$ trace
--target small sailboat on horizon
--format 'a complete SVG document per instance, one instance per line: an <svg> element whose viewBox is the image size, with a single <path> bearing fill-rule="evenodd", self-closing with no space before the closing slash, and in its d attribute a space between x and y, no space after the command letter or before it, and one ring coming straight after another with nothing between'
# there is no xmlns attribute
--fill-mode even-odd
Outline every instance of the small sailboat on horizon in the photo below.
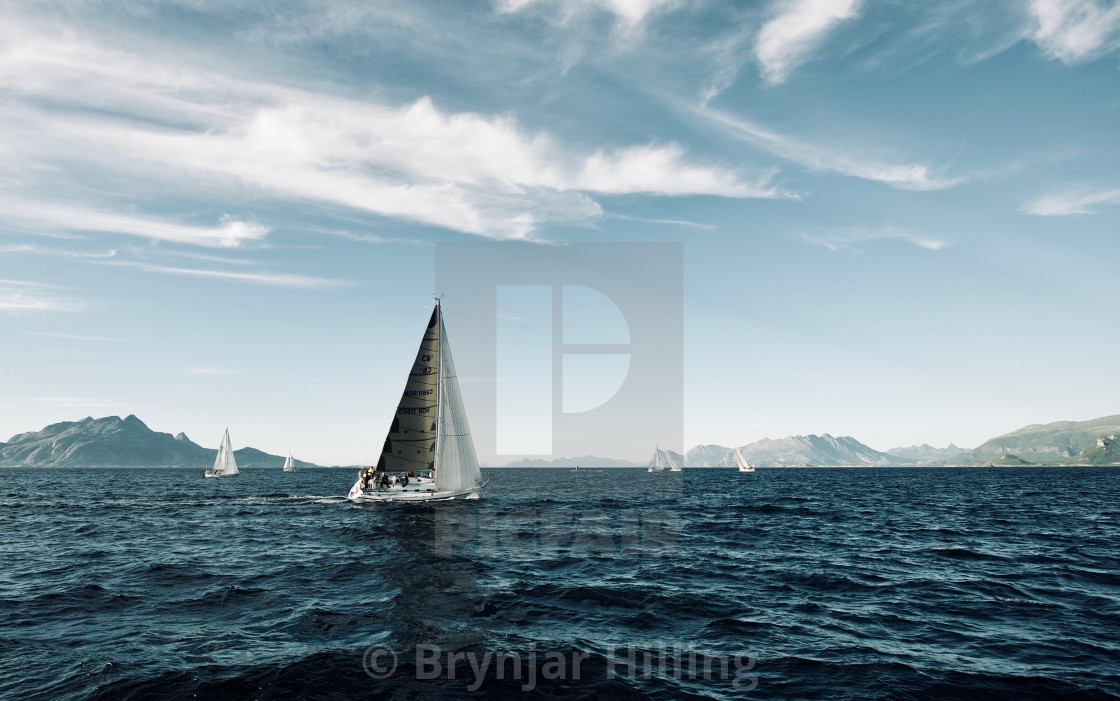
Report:
<svg viewBox="0 0 1120 701"><path fill-rule="evenodd" d="M484 486L468 424L444 324L441 305L437 299L376 466L361 468L357 480L348 493L348 498L355 501L421 501L455 499L479 499Z"/></svg>
<svg viewBox="0 0 1120 701"><path fill-rule="evenodd" d="M666 470L666 466L662 460L660 448L655 445L655 452L652 461L653 464L648 468L647 472L658 472Z"/></svg>
<svg viewBox="0 0 1120 701"><path fill-rule="evenodd" d="M230 441L228 428L226 428L215 461L213 468L205 471L204 477L209 478L214 478L233 477L239 474L233 450Z"/></svg>
<svg viewBox="0 0 1120 701"><path fill-rule="evenodd" d="M739 472L754 472L755 468L748 463L741 453L737 446L734 451L737 466Z"/></svg>
<svg viewBox="0 0 1120 701"><path fill-rule="evenodd" d="M665 456L668 463L670 473L671 472L682 472L682 467L675 462L670 451L666 450L665 452Z"/></svg>
<svg viewBox="0 0 1120 701"><path fill-rule="evenodd" d="M283 466L283 472L293 472L298 471L298 467L296 466L293 458L291 449L289 449L288 455Z"/></svg>

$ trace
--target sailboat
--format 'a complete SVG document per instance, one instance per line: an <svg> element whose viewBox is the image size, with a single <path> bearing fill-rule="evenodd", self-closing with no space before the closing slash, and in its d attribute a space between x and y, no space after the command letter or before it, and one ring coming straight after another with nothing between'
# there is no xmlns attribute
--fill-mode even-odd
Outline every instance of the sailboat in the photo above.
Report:
<svg viewBox="0 0 1120 701"><path fill-rule="evenodd" d="M754 472L755 468L749 464L743 456L737 446L734 451L737 466L739 472Z"/></svg>
<svg viewBox="0 0 1120 701"><path fill-rule="evenodd" d="M233 450L230 443L229 433L227 428L224 434L212 469L205 471L204 475L206 478L217 477L233 477L239 474Z"/></svg>
<svg viewBox="0 0 1120 701"><path fill-rule="evenodd" d="M672 457L672 455L669 451L665 451L665 456L668 463L670 472L682 472L682 467L677 464Z"/></svg>
<svg viewBox="0 0 1120 701"><path fill-rule="evenodd" d="M478 499L484 487L451 354L439 299L437 300L376 466L362 468L347 498L357 501L422 501L463 498Z"/></svg>
<svg viewBox="0 0 1120 701"><path fill-rule="evenodd" d="M291 449L289 449L289 453L287 457L283 466L283 472L293 472L298 471L298 469L294 462L292 454Z"/></svg>
<svg viewBox="0 0 1120 701"><path fill-rule="evenodd" d="M667 468L662 461L661 452L657 446L655 446L655 451L653 459L653 465L648 468L647 472L658 472L663 471Z"/></svg>

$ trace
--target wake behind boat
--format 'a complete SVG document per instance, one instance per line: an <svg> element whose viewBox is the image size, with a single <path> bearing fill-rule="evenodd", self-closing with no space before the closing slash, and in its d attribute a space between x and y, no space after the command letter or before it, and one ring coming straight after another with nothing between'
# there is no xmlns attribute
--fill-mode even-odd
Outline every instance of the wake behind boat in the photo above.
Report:
<svg viewBox="0 0 1120 701"><path fill-rule="evenodd" d="M219 477L233 477L239 474L234 454L230 442L228 427L224 433L222 441L217 454L213 468L205 471L204 475L206 478Z"/></svg>
<svg viewBox="0 0 1120 701"><path fill-rule="evenodd" d="M376 467L363 467L348 495L353 501L424 501L462 498L478 499L484 487L451 355L440 304L437 300L386 439Z"/></svg>

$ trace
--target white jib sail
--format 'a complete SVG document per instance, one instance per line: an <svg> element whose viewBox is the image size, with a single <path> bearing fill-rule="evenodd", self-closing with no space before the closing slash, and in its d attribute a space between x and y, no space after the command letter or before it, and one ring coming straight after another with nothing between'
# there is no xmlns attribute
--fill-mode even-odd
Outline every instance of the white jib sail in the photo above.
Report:
<svg viewBox="0 0 1120 701"><path fill-rule="evenodd" d="M214 465L213 471L220 474L231 475L239 473L233 451L230 442L228 427L225 431Z"/></svg>
<svg viewBox="0 0 1120 701"><path fill-rule="evenodd" d="M481 483L481 474L472 440L443 320L440 314L438 326L439 360L440 370L438 436L436 441L435 478L437 491L457 491L474 487Z"/></svg>
<svg viewBox="0 0 1120 701"><path fill-rule="evenodd" d="M680 469L672 457L671 453L667 450L665 452L665 456L668 466L672 470L676 470Z"/></svg>
<svg viewBox="0 0 1120 701"><path fill-rule="evenodd" d="M742 455L739 449L736 447L734 451L737 466L741 469L747 469L750 467L748 463Z"/></svg>
<svg viewBox="0 0 1120 701"><path fill-rule="evenodd" d="M287 470L291 470L294 466L293 461L291 450L289 450L289 454L285 460L283 467L283 469Z"/></svg>
<svg viewBox="0 0 1120 701"><path fill-rule="evenodd" d="M435 468L437 385L439 374L439 311L438 306L432 314L385 441L376 469L382 472L427 471Z"/></svg>

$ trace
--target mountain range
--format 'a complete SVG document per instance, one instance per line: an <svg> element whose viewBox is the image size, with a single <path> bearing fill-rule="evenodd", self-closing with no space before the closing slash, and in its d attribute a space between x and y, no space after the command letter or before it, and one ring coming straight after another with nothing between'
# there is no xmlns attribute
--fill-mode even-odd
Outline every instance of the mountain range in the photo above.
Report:
<svg viewBox="0 0 1120 701"><path fill-rule="evenodd" d="M965 451L949 460L947 464L962 465L995 461L1006 455L1012 455L1031 463L1042 464L1056 464L1070 462L1085 451L1095 447L1099 438L1120 434L1120 414L1086 421L1062 421L1043 425L1033 424L989 440L973 450Z"/></svg>
<svg viewBox="0 0 1120 701"><path fill-rule="evenodd" d="M88 417L79 421L53 424L39 431L19 434L0 444L0 467L182 467L207 468L212 466L217 450L199 446L182 433L175 435L153 431L134 415L123 418L113 416L96 419ZM269 454L251 447L233 451L239 467L282 467L284 457ZM316 467L311 463L296 461L297 467Z"/></svg>
<svg viewBox="0 0 1120 701"><path fill-rule="evenodd" d="M1081 422L1066 421L1029 426L989 440L971 451L952 445L940 449L925 444L880 452L849 436L813 435L761 440L738 448L751 464L764 467L903 466L1057 464L1120 464L1120 442L1108 437L1120 434L1120 414ZM41 430L15 435L6 443L0 443L0 467L182 467L203 468L211 466L217 450L201 447L182 433L175 435L153 431L133 414L123 418L114 416L53 424ZM683 455L668 450L678 464L690 467L725 467L734 465L733 448L716 445L698 445ZM505 467L629 467L651 464L587 455L569 458L518 460ZM247 446L234 452L240 467L281 467L284 459ZM311 463L296 461L300 467L318 467Z"/></svg>

